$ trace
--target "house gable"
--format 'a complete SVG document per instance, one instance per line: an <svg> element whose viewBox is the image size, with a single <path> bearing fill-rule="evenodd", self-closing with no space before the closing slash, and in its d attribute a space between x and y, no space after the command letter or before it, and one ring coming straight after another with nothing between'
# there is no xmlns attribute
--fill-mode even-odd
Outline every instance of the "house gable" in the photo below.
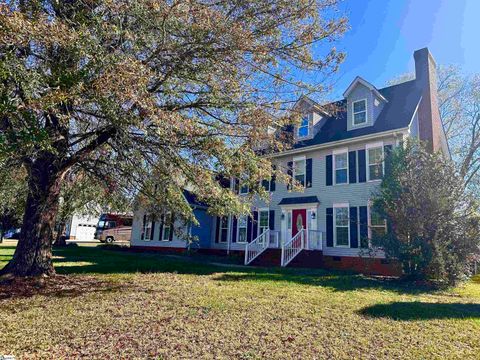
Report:
<svg viewBox="0 0 480 360"><path fill-rule="evenodd" d="M388 100L372 85L360 77L357 77L348 88L345 92L344 95L347 105L346 109L347 115L347 131L365 127L373 126ZM365 122L355 119L356 105L359 105L359 109L357 115L363 115L365 118ZM365 116L362 114L364 109Z"/></svg>

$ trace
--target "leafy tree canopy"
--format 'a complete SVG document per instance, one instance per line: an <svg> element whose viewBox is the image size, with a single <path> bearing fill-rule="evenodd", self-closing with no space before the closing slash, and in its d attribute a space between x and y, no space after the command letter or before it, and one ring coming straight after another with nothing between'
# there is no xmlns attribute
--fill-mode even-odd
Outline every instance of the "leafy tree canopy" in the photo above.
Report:
<svg viewBox="0 0 480 360"><path fill-rule="evenodd" d="M91 179L106 189L129 196L140 192L190 216L188 207L182 206L181 190L188 185L196 195L219 213L248 212L249 204L241 201L229 190L219 185L218 177L242 177L254 192L262 194L257 184L260 180L271 176L271 165L268 159L259 157L257 151L261 147L280 149L290 146L285 138L268 131L298 121L298 114L286 113L287 103L303 92L323 90L322 84L308 84L295 80L298 74L314 73L316 79L328 77L345 57L330 44L346 31L347 21L336 13L336 0L280 0L218 1L96 0L38 1L8 1L0 6L0 163L25 168L27 188L22 236L12 262L2 271L19 275L53 273L50 258L51 228L57 214L61 190L66 179ZM283 170L278 169L277 180L286 180Z"/></svg>

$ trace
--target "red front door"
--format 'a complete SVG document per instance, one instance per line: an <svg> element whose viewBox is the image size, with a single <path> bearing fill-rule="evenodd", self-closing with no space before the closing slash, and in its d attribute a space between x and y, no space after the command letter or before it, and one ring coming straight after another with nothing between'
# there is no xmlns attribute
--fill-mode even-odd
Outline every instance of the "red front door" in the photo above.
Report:
<svg viewBox="0 0 480 360"><path fill-rule="evenodd" d="M292 210L292 237L296 235L302 228L306 230L306 210L304 209L295 209L297 210Z"/></svg>

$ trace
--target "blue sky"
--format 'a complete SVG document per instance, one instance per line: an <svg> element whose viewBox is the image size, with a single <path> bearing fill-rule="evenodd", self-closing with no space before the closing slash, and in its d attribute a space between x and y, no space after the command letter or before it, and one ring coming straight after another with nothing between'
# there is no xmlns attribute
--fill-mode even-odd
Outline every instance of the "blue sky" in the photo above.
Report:
<svg viewBox="0 0 480 360"><path fill-rule="evenodd" d="M340 10L348 16L351 30L337 43L337 48L346 52L347 57L336 77L335 91L329 97L338 99L357 74L379 87L383 87L390 78L414 70L413 54L414 50L428 46L438 64L459 64L466 73L480 73L480 0L345 0L340 6Z"/></svg>

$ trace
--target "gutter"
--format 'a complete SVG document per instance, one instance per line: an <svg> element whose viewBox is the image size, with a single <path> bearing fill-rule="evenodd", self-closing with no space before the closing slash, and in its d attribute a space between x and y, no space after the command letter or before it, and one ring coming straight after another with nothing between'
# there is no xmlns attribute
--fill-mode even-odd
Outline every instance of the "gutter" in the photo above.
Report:
<svg viewBox="0 0 480 360"><path fill-rule="evenodd" d="M266 158L271 158L282 157L286 155L296 154L305 152L310 151L328 148L335 146L340 145L372 139L385 136L386 135L392 135L394 136L400 132L408 132L410 127L406 126L408 127L394 129L386 131L373 134L365 135L353 138L335 141L322 144L312 145L296 149L289 150L278 153L265 155Z"/></svg>

